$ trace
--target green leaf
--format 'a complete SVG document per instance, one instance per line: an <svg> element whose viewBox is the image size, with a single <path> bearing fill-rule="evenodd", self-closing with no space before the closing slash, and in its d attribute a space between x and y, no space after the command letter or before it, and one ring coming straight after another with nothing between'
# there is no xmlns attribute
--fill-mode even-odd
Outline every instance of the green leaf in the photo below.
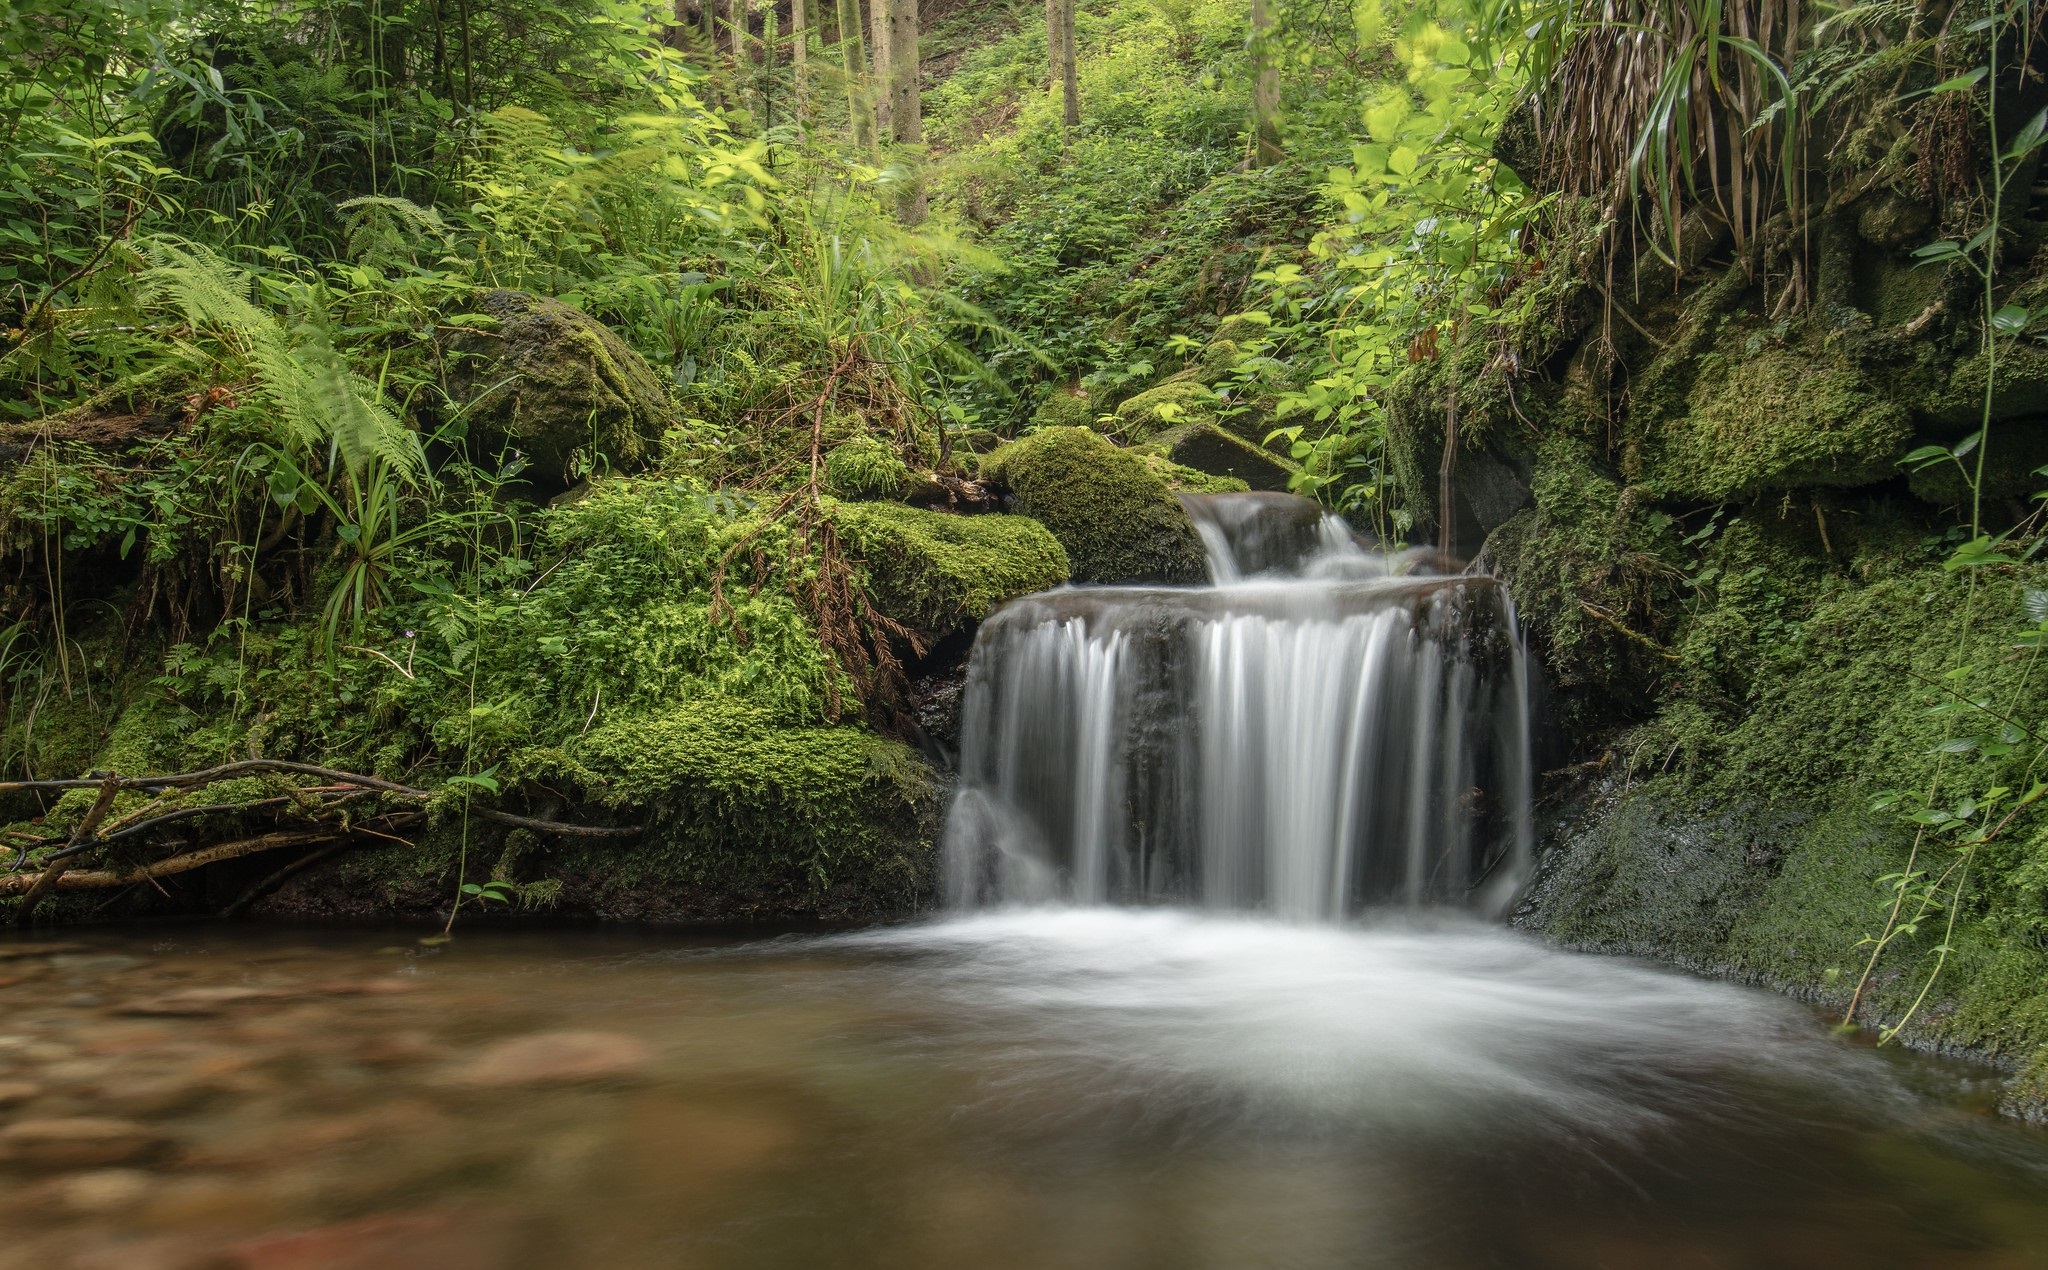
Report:
<svg viewBox="0 0 2048 1270"><path fill-rule="evenodd" d="M1999 309L1991 319L1994 330L2001 334L2016 334L2025 329L2030 318L2030 313L2026 308L2016 305L2008 305Z"/></svg>
<svg viewBox="0 0 2048 1270"><path fill-rule="evenodd" d="M1410 175L1416 168L1419 158L1415 151L1404 145L1398 147L1389 155L1387 163L1389 170L1397 175L1404 176Z"/></svg>

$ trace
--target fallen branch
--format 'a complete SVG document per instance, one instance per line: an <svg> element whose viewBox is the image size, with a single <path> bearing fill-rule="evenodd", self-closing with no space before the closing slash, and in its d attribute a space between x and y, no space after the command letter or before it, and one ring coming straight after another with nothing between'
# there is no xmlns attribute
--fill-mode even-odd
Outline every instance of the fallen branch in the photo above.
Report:
<svg viewBox="0 0 2048 1270"><path fill-rule="evenodd" d="M240 761L192 772L145 777L118 777L110 774L79 779L0 782L0 793L28 791L54 792L86 788L104 789L111 781L117 792L136 791L150 793L195 788L220 781L262 773L283 773L313 776L335 784L376 791L399 799L428 800L437 793L358 773L284 760L259 759ZM494 823L569 836L609 838L633 837L644 831L642 826L607 827L568 824L473 806L470 814ZM168 813L165 819L199 814L208 808ZM237 810L259 804L219 805L220 810ZM139 824L123 827L123 837L143 827Z"/></svg>
<svg viewBox="0 0 2048 1270"><path fill-rule="evenodd" d="M42 873L0 876L0 897L28 893L30 899L38 898L37 890L86 890L130 885L194 870L214 863L287 847L325 843L348 835L343 830L299 832L277 832L216 845L133 868L116 870L67 870L61 863ZM20 922L29 905L26 899L16 916Z"/></svg>
<svg viewBox="0 0 2048 1270"><path fill-rule="evenodd" d="M5 893L26 893L13 915L13 923L17 926L27 925L35 908L49 891L62 883L69 868L68 862L57 861L31 879L28 875L13 874L6 880L22 882L19 890ZM89 845L98 826L112 806L120 790L118 779L109 774L102 780L97 798L72 833L67 853L74 855L80 844ZM27 860L25 850L18 858L18 862Z"/></svg>

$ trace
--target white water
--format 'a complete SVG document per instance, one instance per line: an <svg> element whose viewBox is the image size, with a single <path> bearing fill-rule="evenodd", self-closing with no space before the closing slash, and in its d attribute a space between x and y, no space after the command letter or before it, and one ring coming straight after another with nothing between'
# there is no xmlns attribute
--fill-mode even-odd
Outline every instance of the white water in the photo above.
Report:
<svg viewBox="0 0 2048 1270"><path fill-rule="evenodd" d="M1525 656L1507 594L1489 578L1416 576L1357 542L1344 523L1304 500L1271 494L1187 498L1208 549L1212 587L1064 588L1010 604L983 626L970 666L963 730L962 779L946 833L949 896L959 908L998 902L1183 903L1325 921L1384 904L1502 910L1525 878L1530 856L1530 771Z"/></svg>
<svg viewBox="0 0 2048 1270"><path fill-rule="evenodd" d="M1618 1143L1638 1140L1680 1116L1698 1116L1742 1081L1850 1093L1869 1111L1901 1097L1868 1055L1832 1043L1799 1005L1769 995L1614 959L1569 954L1468 916L1330 926L1172 909L1012 908L827 940L855 951L910 954L912 965L881 972L893 989L987 1048L977 1065L998 1074L976 1105L995 1114L1018 1102L1032 1115L1084 1121L1113 1111L1194 1116L1264 1134L1303 1129L1494 1141L1526 1135Z"/></svg>

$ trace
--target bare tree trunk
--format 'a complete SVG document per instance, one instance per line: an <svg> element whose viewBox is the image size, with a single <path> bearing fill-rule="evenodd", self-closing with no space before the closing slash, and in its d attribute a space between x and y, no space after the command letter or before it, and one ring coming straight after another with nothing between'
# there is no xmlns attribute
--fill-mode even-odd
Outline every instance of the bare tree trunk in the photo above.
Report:
<svg viewBox="0 0 2048 1270"><path fill-rule="evenodd" d="M920 22L918 0L886 0L889 17L888 43L891 47L890 62L891 78L885 89L890 101L893 140L901 146L922 146ZM926 215L927 201L920 175L914 178L900 205L901 218L908 224L920 223Z"/></svg>
<svg viewBox="0 0 2048 1270"><path fill-rule="evenodd" d="M764 130L773 126L775 71L777 59L778 14L775 0L763 0L762 31L760 42L761 65L759 81L762 110L762 126Z"/></svg>
<svg viewBox="0 0 2048 1270"><path fill-rule="evenodd" d="M1080 121L1080 100L1077 71L1077 45L1075 16L1076 0L1060 0L1062 12L1061 21L1062 31L1061 50L1064 93L1063 122L1068 128L1077 127Z"/></svg>
<svg viewBox="0 0 2048 1270"><path fill-rule="evenodd" d="M807 125L809 116L808 47L810 36L810 18L806 0L791 0L791 27L794 101L795 117L800 127Z"/></svg>
<svg viewBox="0 0 2048 1270"><path fill-rule="evenodd" d="M1278 70L1269 45L1273 27L1267 0L1251 0L1252 46L1254 65L1253 106L1255 141L1255 166L1264 167L1278 163L1283 157L1279 128L1279 103L1280 95Z"/></svg>
<svg viewBox="0 0 2048 1270"><path fill-rule="evenodd" d="M872 118L863 101L866 64L859 0L836 0L842 65L845 80L851 138L856 146L863 149L872 148L874 141Z"/></svg>
<svg viewBox="0 0 2048 1270"><path fill-rule="evenodd" d="M894 10L899 0L870 0L869 8L873 69L873 86L877 141L893 140L892 93L894 51L891 32L895 24Z"/></svg>
<svg viewBox="0 0 2048 1270"><path fill-rule="evenodd" d="M1048 92L1064 84L1064 55L1062 50L1065 29L1064 20L1064 0L1045 0L1046 29L1049 61Z"/></svg>

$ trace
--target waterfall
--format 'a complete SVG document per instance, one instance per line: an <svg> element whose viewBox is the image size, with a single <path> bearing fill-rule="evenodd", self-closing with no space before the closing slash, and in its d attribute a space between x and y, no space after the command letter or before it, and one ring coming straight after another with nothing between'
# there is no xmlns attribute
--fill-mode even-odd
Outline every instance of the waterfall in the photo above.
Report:
<svg viewBox="0 0 2048 1270"><path fill-rule="evenodd" d="M945 830L947 897L956 908L1013 902L1170 903L1257 910L1299 920L1335 920L1376 905L1453 906L1497 914L1525 880L1531 853L1531 772L1526 661L1510 597L1494 578L1412 572L1423 556L1386 556L1361 544L1341 519L1289 494L1184 495L1208 551L1210 587L1065 587L1009 603L982 626L970 660L962 730L961 781Z"/></svg>

